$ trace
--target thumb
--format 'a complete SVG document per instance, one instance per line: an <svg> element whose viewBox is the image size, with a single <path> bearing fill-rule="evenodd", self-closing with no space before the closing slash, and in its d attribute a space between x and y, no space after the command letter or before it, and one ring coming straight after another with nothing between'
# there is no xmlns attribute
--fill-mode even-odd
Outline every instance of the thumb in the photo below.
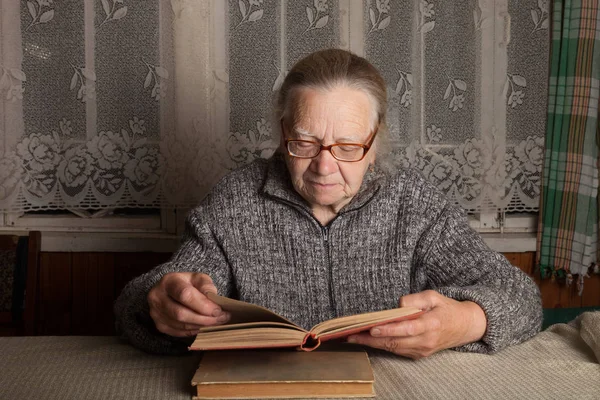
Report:
<svg viewBox="0 0 600 400"><path fill-rule="evenodd" d="M427 291L416 293L411 294L401 297L399 303L400 307L415 307L427 311L432 309L438 305L439 293L432 290L427 290Z"/></svg>
<svg viewBox="0 0 600 400"><path fill-rule="evenodd" d="M208 275L201 273L194 273L191 278L191 284L196 288L203 294L205 295L210 292L213 293L218 294L217 289L212 280Z"/></svg>

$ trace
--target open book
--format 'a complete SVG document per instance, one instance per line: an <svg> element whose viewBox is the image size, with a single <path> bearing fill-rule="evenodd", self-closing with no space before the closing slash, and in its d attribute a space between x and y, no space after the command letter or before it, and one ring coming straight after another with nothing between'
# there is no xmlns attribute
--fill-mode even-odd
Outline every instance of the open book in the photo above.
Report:
<svg viewBox="0 0 600 400"><path fill-rule="evenodd" d="M208 298L232 315L228 324L201 328L195 340L189 348L193 350L215 350L257 348L296 347L306 351L315 350L323 341L346 337L352 334L367 330L375 326L397 321L416 318L423 313L419 308L407 307L365 313L337 318L321 322L308 331L277 314L263 307L209 293Z"/></svg>

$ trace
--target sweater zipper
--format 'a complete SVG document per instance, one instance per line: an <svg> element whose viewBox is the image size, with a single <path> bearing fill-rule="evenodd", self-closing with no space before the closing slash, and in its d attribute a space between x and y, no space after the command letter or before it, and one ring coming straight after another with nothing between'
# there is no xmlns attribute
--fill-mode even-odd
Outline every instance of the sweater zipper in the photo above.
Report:
<svg viewBox="0 0 600 400"><path fill-rule="evenodd" d="M341 216L337 215L327 226L322 226L318 220L310 213L305 210L304 208L299 206L293 202L284 199L280 199L280 201L289 205L293 208L298 210L307 217L312 220L320 228L324 244L325 250L326 264L328 269L329 279L329 287L328 287L330 302L330 306L335 315L337 315L337 311L335 305L333 291L334 293L333 284L333 275L331 259L330 253L329 234L330 227L333 222Z"/></svg>
<svg viewBox="0 0 600 400"><path fill-rule="evenodd" d="M330 228L328 224L328 226L322 226L322 232L324 243L325 248L326 262L328 270L329 276L329 292L330 306L335 315L337 315L334 299L333 288L333 274L331 260L330 252L329 233Z"/></svg>

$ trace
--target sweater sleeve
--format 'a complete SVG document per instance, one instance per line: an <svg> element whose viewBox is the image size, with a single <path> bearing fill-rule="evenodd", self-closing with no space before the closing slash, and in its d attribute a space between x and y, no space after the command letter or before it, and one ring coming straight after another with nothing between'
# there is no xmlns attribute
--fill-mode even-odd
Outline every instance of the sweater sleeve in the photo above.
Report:
<svg viewBox="0 0 600 400"><path fill-rule="evenodd" d="M173 272L200 272L205 273L211 277L220 295L229 296L232 290L232 282L230 269L221 248L205 220L207 215L205 207L201 206L191 212L186 221L186 227L182 244L169 262L158 266L147 273L136 278L127 284L116 301L114 308L116 319L116 330L121 337L135 346L151 353L172 354L180 354L187 351L187 347L192 341L188 338L176 338L162 333L157 330L152 319L149 314L149 306L147 300L148 293L160 280L165 274Z"/></svg>
<svg viewBox="0 0 600 400"><path fill-rule="evenodd" d="M533 280L519 269L511 264L504 256L490 249L479 234L470 227L463 210L456 206L446 203L420 240L420 253L417 258L427 272L428 287L446 296L459 301L471 301L477 303L483 310L487 318L487 328L483 338L479 341L456 348L456 350L484 353L493 353L507 346L525 341L539 332L542 321L542 309L539 289Z"/></svg>

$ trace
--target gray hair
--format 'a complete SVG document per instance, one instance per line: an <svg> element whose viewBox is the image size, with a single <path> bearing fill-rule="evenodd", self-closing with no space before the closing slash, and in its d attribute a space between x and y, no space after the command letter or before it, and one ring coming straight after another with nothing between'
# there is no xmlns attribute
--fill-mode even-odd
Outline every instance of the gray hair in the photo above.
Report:
<svg viewBox="0 0 600 400"><path fill-rule="evenodd" d="M376 140L377 157L375 162L387 170L390 168L390 138L386 123L387 107L387 93L385 81L377 69L365 59L345 50L337 49L327 49L312 53L296 63L289 72L276 95L275 104L275 119L278 123L283 117L288 118L295 108L293 100L298 91L305 88L330 90L342 86L362 91L368 96L372 105L372 130L379 124Z"/></svg>

